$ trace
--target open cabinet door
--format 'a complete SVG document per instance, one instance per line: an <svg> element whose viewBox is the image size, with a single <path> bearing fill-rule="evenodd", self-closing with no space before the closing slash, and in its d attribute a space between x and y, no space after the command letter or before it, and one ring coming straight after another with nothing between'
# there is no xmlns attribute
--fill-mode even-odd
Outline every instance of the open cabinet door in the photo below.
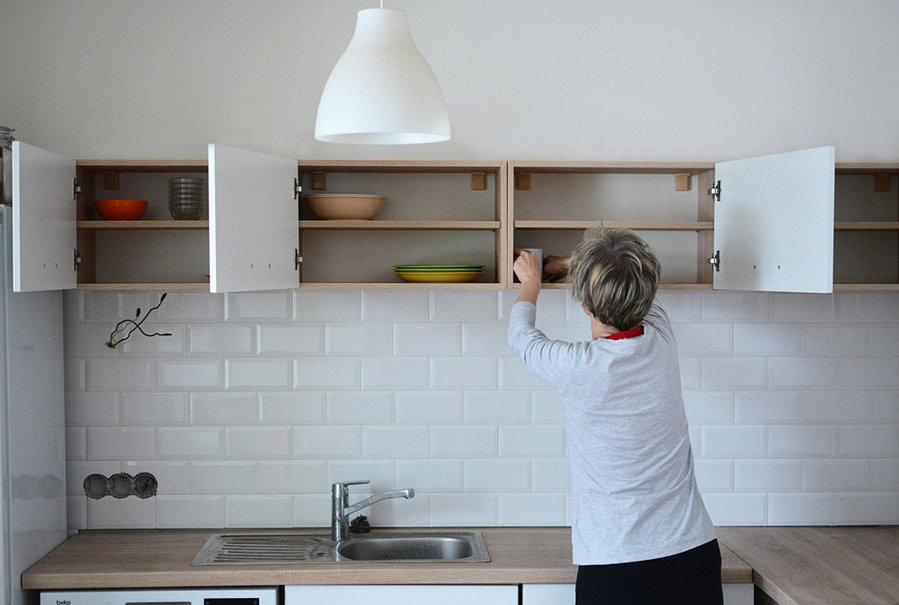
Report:
<svg viewBox="0 0 899 605"><path fill-rule="evenodd" d="M295 262L299 243L299 203L294 194L298 170L297 161L218 145L210 143L208 151L209 173L209 195L210 291L215 292L248 291L297 288L299 284L299 272Z"/></svg>
<svg viewBox="0 0 899 605"><path fill-rule="evenodd" d="M714 289L828 293L833 291L834 168L834 147L830 146L715 164L719 198L715 203L715 246L717 263L714 278Z"/></svg>
<svg viewBox="0 0 899 605"><path fill-rule="evenodd" d="M73 289L77 286L76 251L77 243L75 186L76 170L75 161L15 140L12 147L13 225L12 234L13 256L13 288L15 292Z"/></svg>

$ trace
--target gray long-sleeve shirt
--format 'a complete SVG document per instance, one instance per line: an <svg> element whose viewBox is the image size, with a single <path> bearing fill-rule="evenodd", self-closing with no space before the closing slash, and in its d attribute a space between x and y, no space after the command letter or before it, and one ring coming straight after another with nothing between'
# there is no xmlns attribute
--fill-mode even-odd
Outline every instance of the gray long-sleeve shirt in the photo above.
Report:
<svg viewBox="0 0 899 605"><path fill-rule="evenodd" d="M715 539L715 532L696 485L681 388L675 341L666 313L656 305L644 320L644 335L620 340L600 339L575 343L549 339L535 327L536 307L528 302L518 302L512 308L508 335L510 347L522 358L528 370L557 387L563 399L572 482L572 542L575 565L607 564L646 560L680 553Z"/></svg>

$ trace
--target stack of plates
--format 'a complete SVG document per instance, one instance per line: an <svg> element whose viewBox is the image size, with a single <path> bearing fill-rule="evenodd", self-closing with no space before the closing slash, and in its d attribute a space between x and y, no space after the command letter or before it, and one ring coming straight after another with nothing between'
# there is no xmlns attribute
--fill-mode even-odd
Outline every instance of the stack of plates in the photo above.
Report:
<svg viewBox="0 0 899 605"><path fill-rule="evenodd" d="M485 267L481 265L395 265L393 268L396 275L406 282L469 282L475 280L483 271Z"/></svg>

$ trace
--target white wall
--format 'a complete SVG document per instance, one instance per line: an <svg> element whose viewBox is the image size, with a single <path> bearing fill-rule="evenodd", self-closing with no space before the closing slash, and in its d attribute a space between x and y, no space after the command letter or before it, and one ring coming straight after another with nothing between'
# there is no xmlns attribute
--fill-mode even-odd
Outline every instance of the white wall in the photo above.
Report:
<svg viewBox="0 0 899 605"><path fill-rule="evenodd" d="M896 1L626 2L503 0L386 2L408 10L413 35L443 84L453 121L453 140L440 145L385 148L326 145L312 141L314 115L321 87L352 33L355 12L376 2L180 0L62 1L0 0L0 121L25 141L77 158L203 158L209 141L299 158L363 158L713 161L828 144L836 144L838 161L899 161L899 46L895 42ZM332 479L371 477L378 488L415 486L415 500L379 505L372 512L374 522L416 524L561 524L567 522L564 451L557 397L510 360L503 336L510 292L345 292L244 295L169 294L159 323L176 333L111 351L102 344L114 322L153 300L153 293L73 293L66 298L70 526L321 525L327 523L327 484ZM699 479L715 521L722 524L899 523L899 294L845 293L828 296L667 292L662 295L677 324ZM152 471L161 479L156 499L85 501L80 483L89 472ZM580 334L583 320L558 290L545 295L539 321L560 337ZM285 348L282 333L297 335Z"/></svg>

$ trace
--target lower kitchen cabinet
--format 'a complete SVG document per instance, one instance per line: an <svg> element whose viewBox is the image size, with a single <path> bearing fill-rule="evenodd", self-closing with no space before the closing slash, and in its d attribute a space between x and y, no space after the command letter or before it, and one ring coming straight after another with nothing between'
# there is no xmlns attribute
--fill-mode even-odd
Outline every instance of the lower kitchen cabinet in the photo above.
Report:
<svg viewBox="0 0 899 605"><path fill-rule="evenodd" d="M522 589L522 605L575 605L575 584L523 584ZM750 583L729 584L723 584L724 605L753 605L754 585Z"/></svg>
<svg viewBox="0 0 899 605"><path fill-rule="evenodd" d="M315 605L323 603L330 605L357 605L362 602L368 605L395 605L399 603L426 603L430 605L518 605L518 585L326 585L316 586L285 586L284 605Z"/></svg>

